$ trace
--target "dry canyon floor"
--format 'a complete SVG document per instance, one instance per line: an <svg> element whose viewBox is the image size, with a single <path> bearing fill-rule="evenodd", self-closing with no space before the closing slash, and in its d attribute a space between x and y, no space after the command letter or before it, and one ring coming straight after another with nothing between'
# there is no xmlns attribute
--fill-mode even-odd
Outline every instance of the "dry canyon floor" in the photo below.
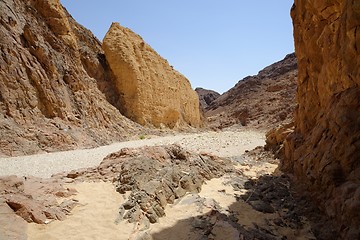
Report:
<svg viewBox="0 0 360 240"><path fill-rule="evenodd" d="M162 137L145 135L145 139L116 143L106 146L95 148L0 159L0 176L11 175L45 178L49 178L54 174L78 169L98 166L106 156L121 149L175 144L190 152L211 154L231 160L235 170L218 177L205 181L199 193L194 192L186 194L165 207L165 215L154 224L138 219L131 223L119 217L119 207L123 205L129 197L130 191L122 194L115 191L115 185L110 182L87 180L65 182L66 187L76 189L77 195L70 197L79 203L63 221L50 221L46 224L28 223L11 213L5 201L0 201L0 239L47 239L156 239L284 239L314 239L314 225L301 210L304 206L312 206L306 202L299 203L291 189L289 179L276 169L279 162L261 148L255 148L265 144L264 132L233 127L222 131L212 131L199 133L174 135ZM59 203L66 199L58 197Z"/></svg>

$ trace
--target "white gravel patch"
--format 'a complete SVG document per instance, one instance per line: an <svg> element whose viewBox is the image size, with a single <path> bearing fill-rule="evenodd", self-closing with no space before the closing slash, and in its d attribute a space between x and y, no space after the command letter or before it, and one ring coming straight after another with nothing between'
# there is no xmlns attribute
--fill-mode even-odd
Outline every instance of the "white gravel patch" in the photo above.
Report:
<svg viewBox="0 0 360 240"><path fill-rule="evenodd" d="M238 131L209 132L194 134L185 134L173 136L155 137L148 139L114 143L110 145L89 149L84 149L32 155L7 158L0 158L0 176L10 175L25 176L33 176L47 178L54 174L65 171L69 171L77 169L98 166L105 156L111 153L118 151L123 148L131 148L145 146L166 145L176 143L187 149L197 152L205 152L214 154L221 157L234 157L243 154L245 150L251 150L257 146L261 146L265 144L265 138L264 133L255 131L243 131Z"/></svg>

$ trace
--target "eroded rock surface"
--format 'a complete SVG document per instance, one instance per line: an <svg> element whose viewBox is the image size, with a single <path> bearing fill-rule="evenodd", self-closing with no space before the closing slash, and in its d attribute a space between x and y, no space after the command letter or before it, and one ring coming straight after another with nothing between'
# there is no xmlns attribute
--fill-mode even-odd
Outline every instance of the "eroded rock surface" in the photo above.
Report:
<svg viewBox="0 0 360 240"><path fill-rule="evenodd" d="M244 126L258 127L268 129L276 125L288 123L292 121L295 104L296 83L297 75L297 62L295 54L289 54L284 59L265 68L256 75L247 77L241 80L232 88L223 94L206 107L204 111L210 127L219 128L224 128L236 124Z"/></svg>
<svg viewBox="0 0 360 240"><path fill-rule="evenodd" d="M291 12L294 28L295 45L299 71L298 78L297 108L295 118L295 131L288 136L284 144L285 159L282 164L282 168L295 174L296 178L309 190L314 194L325 212L338 222L338 231L342 233L341 239L360 239L360 219L359 215L360 207L360 100L360 2L351 0L339 1L312 1L296 0Z"/></svg>
<svg viewBox="0 0 360 240"><path fill-rule="evenodd" d="M127 117L143 125L147 125L159 127L166 126L171 128L187 126L188 125L196 127L201 126L202 122L200 117L199 102L196 92L192 89L189 81L182 75L171 67L168 62L159 55L138 35L133 32L129 29L121 27L118 23L113 23L106 35L103 41L103 46L107 60L116 77L116 89L120 93L121 111Z"/></svg>
<svg viewBox="0 0 360 240"><path fill-rule="evenodd" d="M52 151L94 146L108 143L118 140L123 140L129 133L136 132L140 127L120 114L121 105L119 99L119 94L115 86L116 81L110 70L99 41L94 37L92 33L77 23L73 19L61 5L59 0L36 0L29 1L5 0L0 2L0 102L0 156L30 154L41 151Z"/></svg>
<svg viewBox="0 0 360 240"><path fill-rule="evenodd" d="M40 224L44 224L49 222L52 220L63 220L78 203L78 201L73 199L66 199L59 203L57 199L61 197L69 197L75 194L77 190L64 187L64 182L53 179L42 179L33 177L27 178L21 178L14 176L0 178L0 201L5 203L19 216L28 222L34 222Z"/></svg>
<svg viewBox="0 0 360 240"><path fill-rule="evenodd" d="M200 192L202 185L205 181L222 175L233 170L233 164L229 160L206 154L196 154L189 152L177 145L168 145L170 146L148 147L136 148L132 149L126 148L111 154L105 158L98 168L73 171L64 175L61 174L57 176L74 179L75 181L84 180L98 180L100 179L117 183L117 191L122 194L131 191L128 201L121 206L120 217L133 222L143 219L153 223L157 222L159 217L164 216L164 208L168 204L190 192Z"/></svg>
<svg viewBox="0 0 360 240"><path fill-rule="evenodd" d="M202 88L196 88L195 90L197 93L199 97L200 105L201 109L204 110L215 100L221 95L219 93L215 91Z"/></svg>

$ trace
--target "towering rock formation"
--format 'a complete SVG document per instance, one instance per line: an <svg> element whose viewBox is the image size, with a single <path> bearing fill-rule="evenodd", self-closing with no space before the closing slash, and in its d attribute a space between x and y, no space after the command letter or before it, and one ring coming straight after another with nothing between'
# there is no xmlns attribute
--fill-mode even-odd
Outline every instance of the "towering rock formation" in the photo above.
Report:
<svg viewBox="0 0 360 240"><path fill-rule="evenodd" d="M108 62L116 77L116 89L120 93L122 105L121 111L124 115L141 124L159 127L163 125L167 126L171 128L189 125L196 127L201 126L198 95L193 91L189 82L185 77L171 67L168 62L156 53L149 45L145 43L141 37L133 32L129 29L121 27L118 23L113 23L106 35L103 41L103 48Z"/></svg>
<svg viewBox="0 0 360 240"><path fill-rule="evenodd" d="M360 1L349 0L315 1L296 0L291 12L293 18L295 45L299 71L297 100L298 104L295 119L295 132L288 137L285 143L285 158L282 168L294 173L298 180L304 182L311 191L316 193L317 198L328 215L338 220L343 239L360 239L360 233L360 110Z"/></svg>

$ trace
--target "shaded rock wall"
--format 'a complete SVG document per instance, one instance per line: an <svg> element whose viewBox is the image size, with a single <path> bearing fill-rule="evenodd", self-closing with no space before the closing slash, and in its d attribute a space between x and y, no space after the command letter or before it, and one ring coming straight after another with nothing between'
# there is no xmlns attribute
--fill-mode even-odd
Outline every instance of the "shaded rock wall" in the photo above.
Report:
<svg viewBox="0 0 360 240"><path fill-rule="evenodd" d="M121 27L118 23L113 23L102 42L106 57L116 77L116 85L121 97L122 106L121 111L124 115L137 122L143 125L152 125L158 127L162 125L172 128L190 125L196 127L200 126L201 122L198 97L195 91L193 91L189 82L186 78L170 66L167 61L157 54L149 45L145 43L141 37L133 32L129 29Z"/></svg>
<svg viewBox="0 0 360 240"><path fill-rule="evenodd" d="M297 98L298 106L295 117L295 132L290 135L285 142L285 158L282 168L291 172L313 192L328 215L337 220L344 239L358 239L360 235L359 229L360 221L360 162L360 83L360 2L351 0L319 1L312 1L296 0L291 12L293 20L296 53L298 60L298 87Z"/></svg>

